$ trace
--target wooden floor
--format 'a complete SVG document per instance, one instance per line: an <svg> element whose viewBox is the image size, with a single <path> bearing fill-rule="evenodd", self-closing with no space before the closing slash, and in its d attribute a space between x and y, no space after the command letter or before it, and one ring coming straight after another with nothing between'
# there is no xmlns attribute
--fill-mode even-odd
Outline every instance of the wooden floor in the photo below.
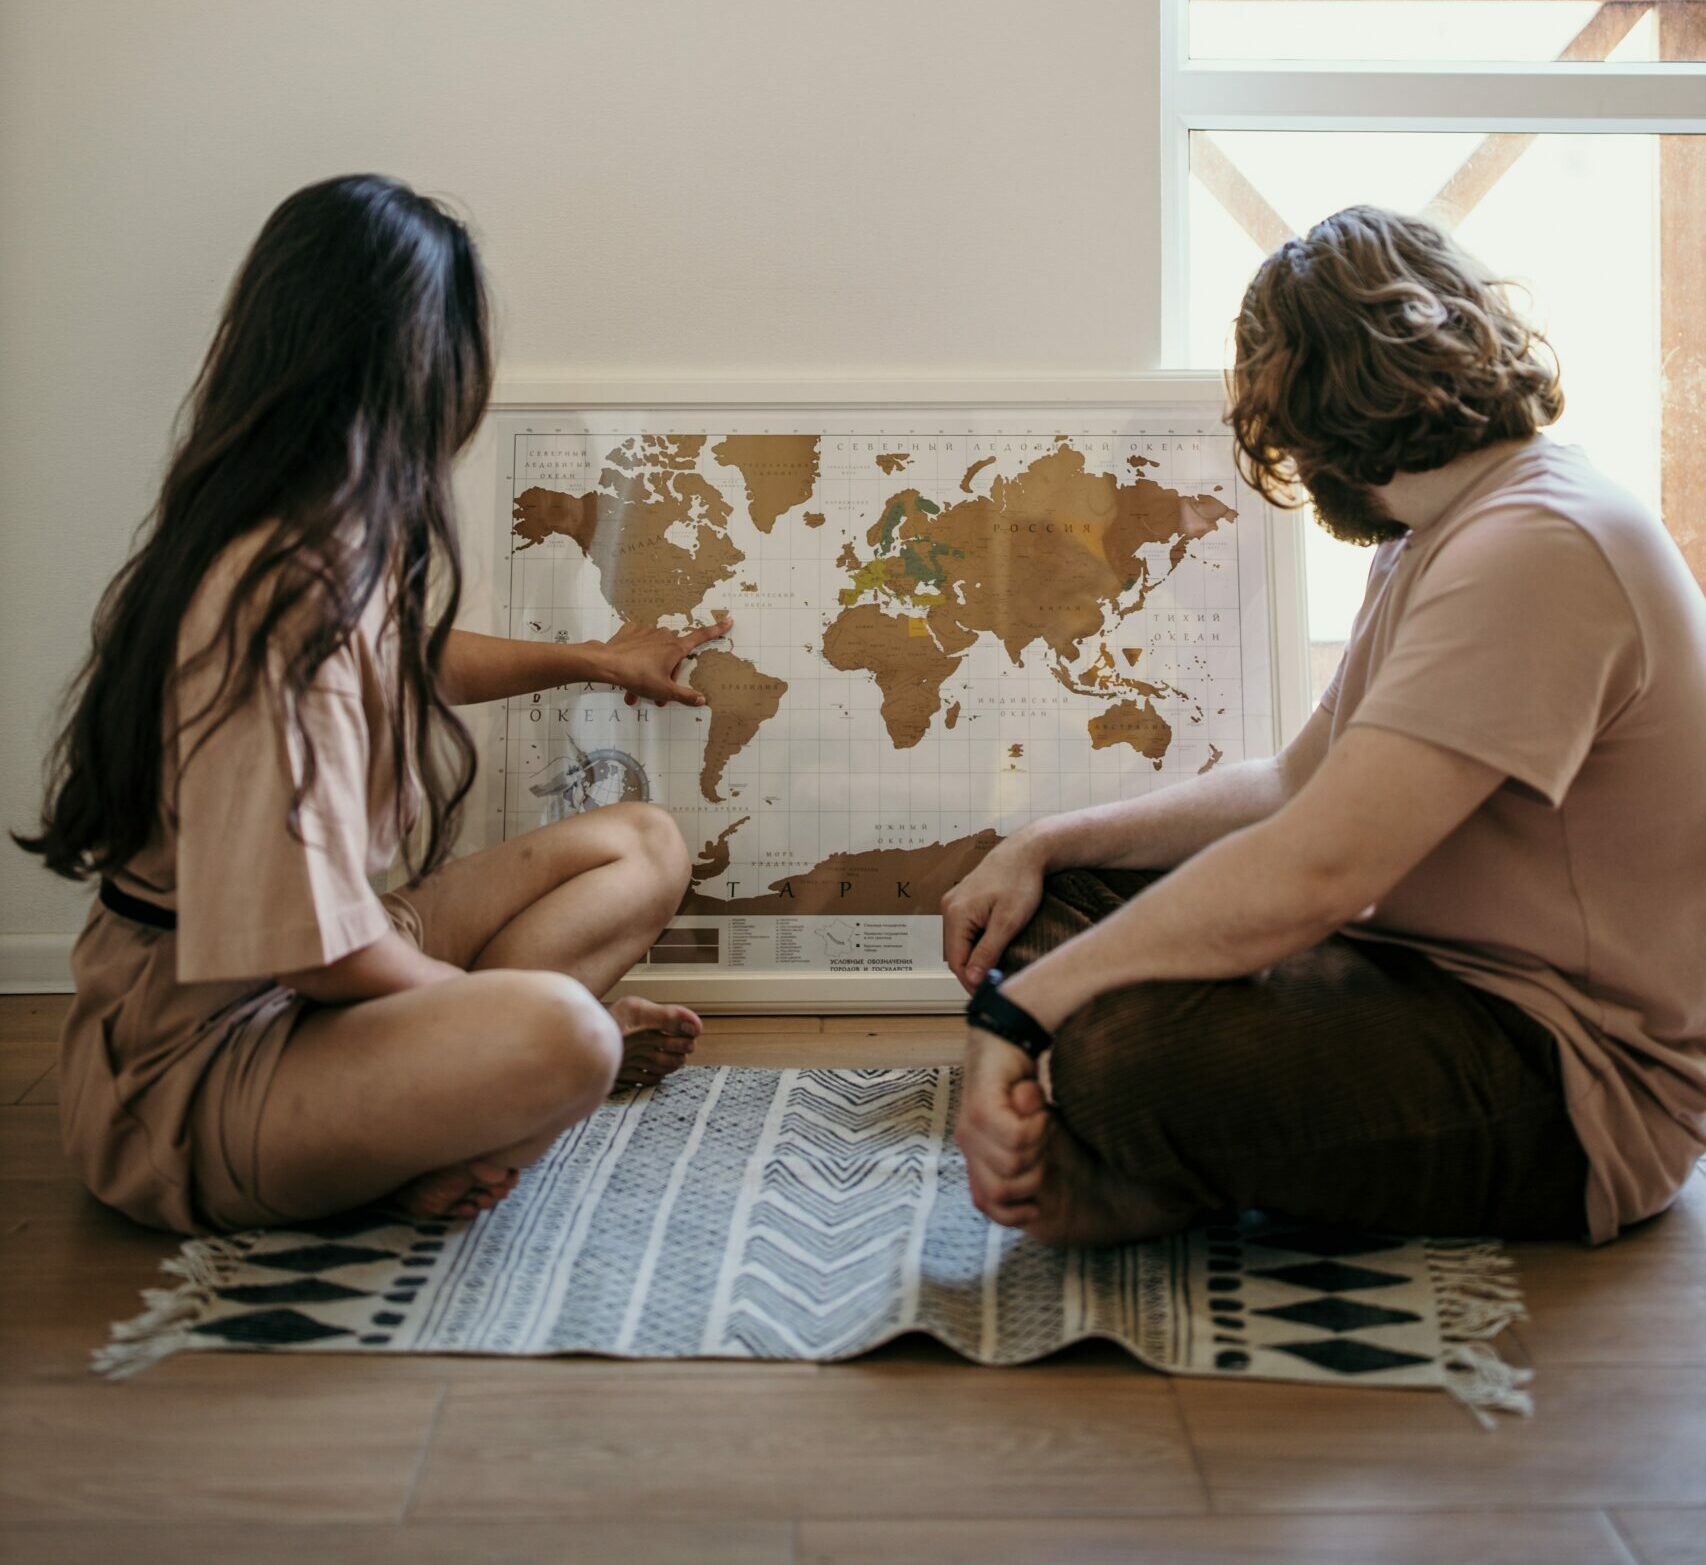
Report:
<svg viewBox="0 0 1706 1565"><path fill-rule="evenodd" d="M58 1149L52 1047L64 1001L15 998L0 1005L0 1558L26 1565L90 1561L403 1562L835 1562L1096 1562L1375 1565L1670 1565L1706 1561L1706 1179L1699 1172L1681 1208L1603 1252L1562 1245L1517 1246L1533 1318L1502 1345L1537 1371L1538 1416L1484 1433L1441 1395L1165 1379L1098 1347L1023 1369L972 1369L933 1346L906 1342L847 1366L184 1355L120 1386L92 1380L85 1363L112 1320L130 1316L172 1243L97 1208L67 1175ZM707 1063L920 1064L953 1058L958 1032L948 1021L809 1019L714 1022L701 1056Z"/></svg>

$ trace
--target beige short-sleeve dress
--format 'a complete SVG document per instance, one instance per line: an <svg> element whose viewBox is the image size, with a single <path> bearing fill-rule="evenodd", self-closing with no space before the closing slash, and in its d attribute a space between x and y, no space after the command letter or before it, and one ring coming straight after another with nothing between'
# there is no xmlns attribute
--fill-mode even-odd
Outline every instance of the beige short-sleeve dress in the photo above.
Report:
<svg viewBox="0 0 1706 1565"><path fill-rule="evenodd" d="M309 1002L277 982L277 975L328 965L377 940L394 927L419 940L407 902L375 893L368 878L389 868L398 849L389 710L394 681L388 596L376 592L351 640L321 666L300 707L314 746L314 779L301 807L299 837L289 829L290 802L305 765L299 736L277 684L269 678L221 725L197 718L225 674L223 656L198 657L213 646L233 585L264 540L258 533L231 546L210 569L181 624L178 642L179 677L168 695L161 817L151 841L113 880L121 891L176 912L177 928L166 931L133 921L96 902L72 956L76 993L61 1044L61 1121L65 1148L93 1195L142 1223L191 1233L277 1221L256 1176L256 1131L279 1058ZM175 734L180 711L192 721Z"/></svg>

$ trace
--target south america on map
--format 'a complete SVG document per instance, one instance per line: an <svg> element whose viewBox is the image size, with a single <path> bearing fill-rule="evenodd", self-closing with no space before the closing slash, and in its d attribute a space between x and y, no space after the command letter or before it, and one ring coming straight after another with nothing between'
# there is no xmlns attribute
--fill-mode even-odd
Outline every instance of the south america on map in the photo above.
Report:
<svg viewBox="0 0 1706 1565"><path fill-rule="evenodd" d="M730 410L719 427L644 412L501 421L497 579L509 635L565 641L605 639L625 621L681 629L733 616L734 630L684 665L683 678L706 699L702 708L631 706L611 687L575 685L510 702L500 740L498 822L504 836L622 799L649 799L671 810L696 860L679 919L650 955L654 964L710 964L727 971L930 972L940 970L939 898L1005 835L1038 816L1127 797L1272 749L1266 549L1260 504L1236 474L1228 435L1204 413L947 411L902 418L826 408L762 420Z"/></svg>

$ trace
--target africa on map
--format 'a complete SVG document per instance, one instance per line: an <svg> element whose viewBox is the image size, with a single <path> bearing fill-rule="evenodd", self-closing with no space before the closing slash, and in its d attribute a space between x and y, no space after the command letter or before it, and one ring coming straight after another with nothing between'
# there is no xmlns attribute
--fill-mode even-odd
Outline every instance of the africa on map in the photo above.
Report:
<svg viewBox="0 0 1706 1565"><path fill-rule="evenodd" d="M707 700L702 709L630 707L612 687L577 685L510 702L503 722L499 813L504 836L620 799L651 799L672 811L695 858L691 890L650 960L750 972L929 972L940 968L938 899L1005 834L1038 815L1131 796L1272 748L1266 537L1261 503L1235 474L1229 437L1207 410L954 410L879 413L826 408L775 413L600 413L500 416L498 583L509 635L567 642L607 638L624 620L682 628L734 615L733 635L704 649L683 674Z"/></svg>

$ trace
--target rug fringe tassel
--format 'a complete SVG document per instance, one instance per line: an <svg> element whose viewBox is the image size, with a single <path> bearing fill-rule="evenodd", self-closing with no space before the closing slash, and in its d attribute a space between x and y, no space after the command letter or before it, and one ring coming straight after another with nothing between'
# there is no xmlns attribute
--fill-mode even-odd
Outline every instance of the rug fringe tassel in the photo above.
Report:
<svg viewBox="0 0 1706 1565"><path fill-rule="evenodd" d="M1533 1371L1508 1365L1484 1342L1469 1341L1449 1345L1439 1362L1446 1375L1443 1383L1446 1390L1475 1417L1484 1429L1491 1430L1497 1426L1492 1414L1496 1411L1531 1417L1534 1411L1533 1397L1524 1389L1533 1379Z"/></svg>
<svg viewBox="0 0 1706 1565"><path fill-rule="evenodd" d="M1527 1318L1515 1264L1498 1244L1482 1242L1429 1241L1425 1253L1435 1289L1443 1338L1451 1343L1492 1338L1517 1321Z"/></svg>
<svg viewBox="0 0 1706 1565"><path fill-rule="evenodd" d="M1527 1316L1515 1263L1498 1243L1478 1240L1432 1240L1426 1244L1426 1258L1434 1284L1442 1338L1447 1345L1440 1361L1446 1390L1472 1413L1484 1428L1494 1428L1493 1410L1531 1416L1534 1400L1524 1388L1532 1380L1532 1371L1508 1366L1487 1342Z"/></svg>
<svg viewBox="0 0 1706 1565"><path fill-rule="evenodd" d="M190 1346L194 1340L190 1328L211 1304L213 1289L231 1274L247 1253L247 1249L221 1237L186 1242L179 1254L160 1263L163 1274L182 1279L176 1287L144 1290L142 1314L112 1326L108 1345L91 1353L92 1372L112 1380L126 1379Z"/></svg>

